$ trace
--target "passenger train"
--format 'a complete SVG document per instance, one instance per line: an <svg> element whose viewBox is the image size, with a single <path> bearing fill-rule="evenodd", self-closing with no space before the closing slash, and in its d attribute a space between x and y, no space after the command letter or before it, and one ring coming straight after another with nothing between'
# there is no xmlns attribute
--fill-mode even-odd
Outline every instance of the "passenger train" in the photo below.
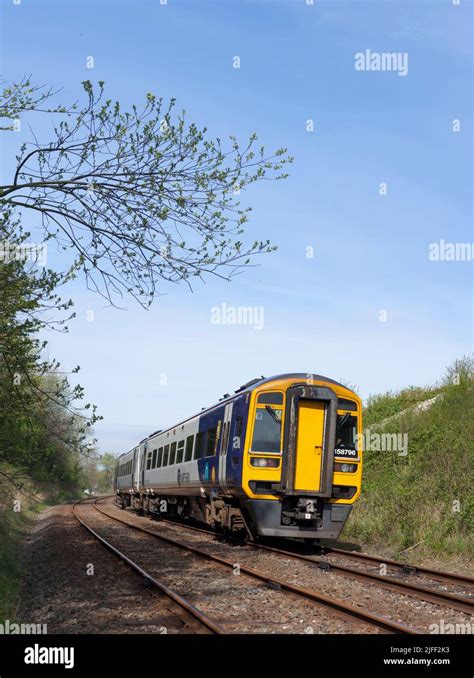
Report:
<svg viewBox="0 0 474 678"><path fill-rule="evenodd" d="M308 540L337 539L361 491L362 449L357 443L362 437L361 400L352 390L333 380L319 375L296 373L254 379L240 387L231 395L227 394L215 404L169 428L152 433L117 460L114 481L119 504L155 516L191 518L223 531L244 533L251 538L266 537L302 538Z"/></svg>

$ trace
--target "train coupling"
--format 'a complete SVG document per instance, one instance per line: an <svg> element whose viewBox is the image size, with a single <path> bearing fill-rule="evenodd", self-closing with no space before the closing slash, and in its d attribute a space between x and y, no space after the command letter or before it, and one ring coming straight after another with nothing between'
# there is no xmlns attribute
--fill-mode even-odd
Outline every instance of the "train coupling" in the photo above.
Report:
<svg viewBox="0 0 474 678"><path fill-rule="evenodd" d="M282 524L287 525L305 523L310 520L313 525L320 525L322 522L322 509L321 502L316 499L305 497L284 498L282 512Z"/></svg>
<svg viewBox="0 0 474 678"><path fill-rule="evenodd" d="M298 520L314 520L318 518L319 514L317 502L316 500L305 498L299 498L295 513L295 518Z"/></svg>

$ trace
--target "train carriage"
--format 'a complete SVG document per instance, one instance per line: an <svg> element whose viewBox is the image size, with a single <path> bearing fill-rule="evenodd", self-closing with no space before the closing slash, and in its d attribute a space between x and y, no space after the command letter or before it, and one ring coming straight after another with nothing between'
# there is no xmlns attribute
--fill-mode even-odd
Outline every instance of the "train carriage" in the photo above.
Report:
<svg viewBox="0 0 474 678"><path fill-rule="evenodd" d="M319 375L297 373L252 380L210 407L170 428L152 433L131 450L118 458L115 477L115 490L123 507L130 507L150 514L191 518L223 530L247 533L251 536L292 537L310 539L333 539L338 537L360 492L362 468L362 449L357 443L362 438L361 399L351 390L337 382Z"/></svg>

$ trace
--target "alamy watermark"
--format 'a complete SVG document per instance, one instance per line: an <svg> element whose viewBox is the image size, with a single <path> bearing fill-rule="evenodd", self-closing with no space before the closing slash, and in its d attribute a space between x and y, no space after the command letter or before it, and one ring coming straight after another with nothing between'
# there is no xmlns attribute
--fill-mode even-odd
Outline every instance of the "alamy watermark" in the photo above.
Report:
<svg viewBox="0 0 474 678"><path fill-rule="evenodd" d="M40 635L47 634L47 624L31 623L15 623L7 619L2 623L0 623L0 635Z"/></svg>
<svg viewBox="0 0 474 678"><path fill-rule="evenodd" d="M430 634L474 634L474 623L467 621L462 623L458 623L446 622L442 618L438 623L434 623L429 625L428 629Z"/></svg>
<svg viewBox="0 0 474 678"><path fill-rule="evenodd" d="M23 261L35 263L41 266L46 266L47 262L47 245L43 243L28 243L14 244L7 241L0 241L0 262L7 263L14 261Z"/></svg>
<svg viewBox="0 0 474 678"><path fill-rule="evenodd" d="M399 76L404 77L408 74L408 52L375 52L367 49L363 52L359 52L354 55L354 68L358 71L368 71L397 72Z"/></svg>
<svg viewBox="0 0 474 678"><path fill-rule="evenodd" d="M452 242L446 242L443 238L438 242L429 243L429 261L474 261L474 243Z"/></svg>
<svg viewBox="0 0 474 678"><path fill-rule="evenodd" d="M403 457L408 455L408 433L379 433L371 432L370 429L365 429L363 433L356 434L356 450L372 451L379 452L397 452L399 456Z"/></svg>
<svg viewBox="0 0 474 678"><path fill-rule="evenodd" d="M264 325L264 307L260 306L236 306L228 305L224 302L219 306L215 306L211 308L211 324L218 325L248 325L252 326L257 330L263 329Z"/></svg>

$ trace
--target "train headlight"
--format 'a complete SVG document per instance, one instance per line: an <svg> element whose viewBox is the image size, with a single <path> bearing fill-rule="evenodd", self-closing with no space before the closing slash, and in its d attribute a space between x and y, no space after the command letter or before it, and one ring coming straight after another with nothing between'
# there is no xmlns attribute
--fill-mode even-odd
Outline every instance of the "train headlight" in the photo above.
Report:
<svg viewBox="0 0 474 678"><path fill-rule="evenodd" d="M279 464L279 459L275 458L257 457L251 457L250 462L251 466L255 467L266 468L278 468Z"/></svg>
<svg viewBox="0 0 474 678"><path fill-rule="evenodd" d="M357 469L357 464L349 463L342 463L336 462L334 465L334 472L354 473Z"/></svg>

